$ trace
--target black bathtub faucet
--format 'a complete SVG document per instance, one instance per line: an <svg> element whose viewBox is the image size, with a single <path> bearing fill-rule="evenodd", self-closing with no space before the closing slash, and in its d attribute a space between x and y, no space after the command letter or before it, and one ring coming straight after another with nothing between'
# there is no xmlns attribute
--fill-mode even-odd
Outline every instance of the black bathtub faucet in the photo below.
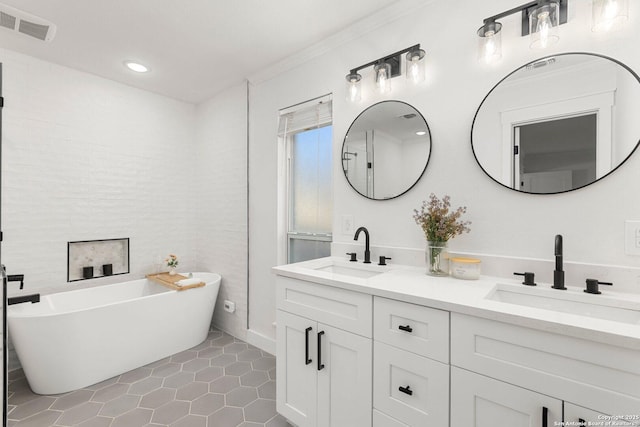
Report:
<svg viewBox="0 0 640 427"><path fill-rule="evenodd" d="M27 302L36 303L40 302L40 294L32 294L28 295L24 295L13 297L9 297L7 300L7 305L11 305L23 303Z"/></svg>

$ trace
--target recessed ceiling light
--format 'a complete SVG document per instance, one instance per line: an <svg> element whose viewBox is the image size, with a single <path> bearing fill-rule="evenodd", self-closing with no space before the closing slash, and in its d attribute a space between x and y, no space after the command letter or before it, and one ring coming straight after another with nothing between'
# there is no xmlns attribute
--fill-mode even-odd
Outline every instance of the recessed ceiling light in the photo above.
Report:
<svg viewBox="0 0 640 427"><path fill-rule="evenodd" d="M135 72L141 73L145 73L150 71L150 68L142 64L132 61L125 61L124 64L126 67Z"/></svg>
<svg viewBox="0 0 640 427"><path fill-rule="evenodd" d="M418 131L417 130L416 135L421 136L426 135L426 131Z"/></svg>

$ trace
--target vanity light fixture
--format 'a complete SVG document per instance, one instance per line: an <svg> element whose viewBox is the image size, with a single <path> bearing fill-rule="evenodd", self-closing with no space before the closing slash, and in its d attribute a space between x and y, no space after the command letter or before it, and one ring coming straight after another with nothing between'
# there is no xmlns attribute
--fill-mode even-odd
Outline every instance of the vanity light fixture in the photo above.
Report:
<svg viewBox="0 0 640 427"><path fill-rule="evenodd" d="M149 67L137 62L128 60L124 61L124 65L129 69L135 72L140 73L145 73L150 71Z"/></svg>
<svg viewBox="0 0 640 427"><path fill-rule="evenodd" d="M559 40L556 30L557 26L567 22L567 10L568 0L535 0L498 14L494 15L483 20L483 25L478 29L479 45L478 57L479 61L489 64L493 63L501 58L501 36L502 24L497 20L516 13L521 13L521 36L531 35L531 49L544 48Z"/></svg>
<svg viewBox="0 0 640 427"><path fill-rule="evenodd" d="M501 44L501 35L502 23L491 21L484 24L477 32L479 44L478 48L478 57L479 61L489 64L497 62L502 57Z"/></svg>
<svg viewBox="0 0 640 427"><path fill-rule="evenodd" d="M407 79L416 84L421 82L425 80L425 63L424 59L426 52L418 47L416 47L408 52L406 55L406 67L405 67Z"/></svg>
<svg viewBox="0 0 640 427"><path fill-rule="evenodd" d="M612 30L618 27L628 19L628 0L593 0L592 7L592 31L597 32L604 32Z"/></svg>
<svg viewBox="0 0 640 427"><path fill-rule="evenodd" d="M362 76L356 72L351 72L346 76L347 84L347 100L351 102L357 102L361 100L361 84Z"/></svg>
<svg viewBox="0 0 640 427"><path fill-rule="evenodd" d="M391 65L386 62L380 62L374 66L376 88L380 94L385 94L390 93L391 89L391 84L390 80L392 71L391 70Z"/></svg>
<svg viewBox="0 0 640 427"><path fill-rule="evenodd" d="M402 55L406 53L405 64L405 70L407 79L417 84L424 80L425 76L424 64L426 52L418 44L379 59L370 62L350 70L349 74L346 75L346 100L353 102L361 101L362 91L361 86L362 76L357 72L368 67L374 66L374 73L375 85L378 91L382 94L388 94L391 90L391 79L401 74L401 69Z"/></svg>

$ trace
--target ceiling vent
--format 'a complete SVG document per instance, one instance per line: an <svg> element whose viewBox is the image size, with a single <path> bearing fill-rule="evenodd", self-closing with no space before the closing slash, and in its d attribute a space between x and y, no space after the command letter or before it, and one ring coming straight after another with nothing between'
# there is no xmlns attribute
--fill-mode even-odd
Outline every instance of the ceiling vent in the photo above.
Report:
<svg viewBox="0 0 640 427"><path fill-rule="evenodd" d="M0 3L0 27L4 28L44 41L49 42L54 38L56 31L56 26L50 22L25 12Z"/></svg>
<svg viewBox="0 0 640 427"><path fill-rule="evenodd" d="M409 113L399 116L400 117L406 119L411 119L416 117L416 114L414 113Z"/></svg>

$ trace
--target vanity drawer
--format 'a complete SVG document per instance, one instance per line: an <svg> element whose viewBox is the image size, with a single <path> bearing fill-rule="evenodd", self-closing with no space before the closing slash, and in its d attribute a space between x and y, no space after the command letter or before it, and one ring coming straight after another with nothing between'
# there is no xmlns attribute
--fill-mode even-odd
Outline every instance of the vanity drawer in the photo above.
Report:
<svg viewBox="0 0 640 427"><path fill-rule="evenodd" d="M370 338L372 337L372 313L373 309L372 296L365 294L291 278L278 276L276 280L276 304L278 309L302 316L313 320Z"/></svg>
<svg viewBox="0 0 640 427"><path fill-rule="evenodd" d="M374 339L444 363L449 363L449 312L385 298L374 297Z"/></svg>
<svg viewBox="0 0 640 427"><path fill-rule="evenodd" d="M449 366L445 364L378 342L374 341L374 367L373 396L374 408L410 426L447 426L449 422Z"/></svg>
<svg viewBox="0 0 640 427"><path fill-rule="evenodd" d="M558 334L460 314L451 313L451 365L460 367L535 391L562 399L572 401L602 413L621 414L636 413L640 407L640 351Z"/></svg>

